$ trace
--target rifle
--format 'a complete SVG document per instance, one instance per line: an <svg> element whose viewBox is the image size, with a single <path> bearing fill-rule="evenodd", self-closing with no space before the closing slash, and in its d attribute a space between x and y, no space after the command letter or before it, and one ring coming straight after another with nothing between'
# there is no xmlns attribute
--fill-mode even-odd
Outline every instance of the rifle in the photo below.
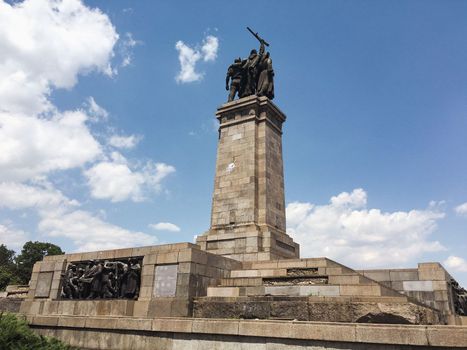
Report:
<svg viewBox="0 0 467 350"><path fill-rule="evenodd" d="M259 42L264 44L265 45L269 47L269 44L263 39L258 35L258 33L253 32L248 26L247 29Z"/></svg>

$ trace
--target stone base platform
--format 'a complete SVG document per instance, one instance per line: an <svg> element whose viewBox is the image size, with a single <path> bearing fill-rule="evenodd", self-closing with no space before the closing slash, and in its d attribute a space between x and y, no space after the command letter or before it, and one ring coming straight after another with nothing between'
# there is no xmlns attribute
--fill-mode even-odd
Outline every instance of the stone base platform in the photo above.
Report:
<svg viewBox="0 0 467 350"><path fill-rule="evenodd" d="M28 322L37 333L58 338L73 346L85 349L186 350L220 349L225 350L280 350L284 349L305 350L340 350L344 349L355 350L371 349L376 350L390 350L399 349L403 350L432 348L437 349L459 349L467 347L467 333L463 327L455 326L423 326L387 325L284 321L209 319L183 318L88 317L80 316L27 316Z"/></svg>
<svg viewBox="0 0 467 350"><path fill-rule="evenodd" d="M250 297L223 298L219 297L197 298L194 305L194 317L203 318L265 319L315 321L361 323L408 324L441 324L445 322L439 312L411 302L403 298L389 297L363 297L357 298L347 297L308 297L266 296L258 297L248 296Z"/></svg>
<svg viewBox="0 0 467 350"><path fill-rule="evenodd" d="M277 229L268 225L247 224L231 226L227 225L213 229L197 237L197 243L203 250L237 260L244 262L259 261L266 261L289 258L294 259L299 257L299 245L293 241L291 237Z"/></svg>
<svg viewBox="0 0 467 350"><path fill-rule="evenodd" d="M275 319L291 319L334 322L356 322L422 324L443 324L447 322L442 312L418 301L345 266L326 258L315 258L311 259L292 259L263 262L243 262L243 269L231 270L229 278L222 278L218 286L207 288L207 297L195 297L194 317L209 317Z"/></svg>
<svg viewBox="0 0 467 350"><path fill-rule="evenodd" d="M194 296L206 296L208 286L217 284L220 279L229 277L231 269L239 269L243 266L241 262L230 259L200 250L198 246L190 243L173 244L83 253L47 256L41 262L37 262L34 266L27 298L21 304L20 312L24 314L47 315L106 316L165 317L169 316L180 317L190 317L192 313L192 304ZM63 276L69 264L92 260L106 261L111 259L130 258L142 258L139 294L135 300L123 299L70 300L62 297Z"/></svg>

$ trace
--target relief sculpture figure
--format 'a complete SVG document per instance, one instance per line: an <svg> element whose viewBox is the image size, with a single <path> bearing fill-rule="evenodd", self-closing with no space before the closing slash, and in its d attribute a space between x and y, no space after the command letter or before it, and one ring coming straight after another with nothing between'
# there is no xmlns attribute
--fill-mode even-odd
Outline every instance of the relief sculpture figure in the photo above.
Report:
<svg viewBox="0 0 467 350"><path fill-rule="evenodd" d="M62 275L61 299L105 299L114 298L137 299L139 295L141 276L141 268L142 258L124 258L126 259L98 261L100 260L94 260L79 262L69 263L67 269Z"/></svg>

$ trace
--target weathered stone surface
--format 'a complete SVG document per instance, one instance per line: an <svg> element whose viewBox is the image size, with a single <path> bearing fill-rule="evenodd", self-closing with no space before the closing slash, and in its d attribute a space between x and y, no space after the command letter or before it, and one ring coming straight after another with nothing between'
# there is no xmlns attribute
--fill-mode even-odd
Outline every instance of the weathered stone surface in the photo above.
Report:
<svg viewBox="0 0 467 350"><path fill-rule="evenodd" d="M431 292L434 290L433 287L433 282L431 281L403 281L403 290L408 291L426 291Z"/></svg>
<svg viewBox="0 0 467 350"><path fill-rule="evenodd" d="M279 257L290 258L299 257L299 246L285 233L285 210L281 131L285 116L273 103L266 98L253 96L239 99L233 104L229 103L220 107L217 112L217 117L220 122L215 181L211 215L211 229L204 235L197 239L202 249L246 261L262 259L270 260L272 251Z"/></svg>
<svg viewBox="0 0 467 350"><path fill-rule="evenodd" d="M337 302L330 299L316 301L312 298L290 297L242 297L238 298L217 298L217 300L206 298L197 299L194 305L194 317L211 318L235 318L284 319L309 320L309 321L332 322L385 323L408 324L432 324L441 322L440 316L434 311L425 307L405 302L388 302L384 303L372 302L358 302L350 300L345 302Z"/></svg>
<svg viewBox="0 0 467 350"><path fill-rule="evenodd" d="M173 264L169 265L160 265L156 266L155 271L154 291L153 295L156 297L166 297L175 296L176 293L177 281L178 264Z"/></svg>
<svg viewBox="0 0 467 350"><path fill-rule="evenodd" d="M51 272L40 272L38 276L38 278L35 291L35 297L49 297L51 288L53 275L55 273ZM54 263L50 263L50 264L54 265Z"/></svg>
<svg viewBox="0 0 467 350"><path fill-rule="evenodd" d="M299 320L304 321L309 320L308 305L306 301L273 301L271 303L270 314L269 318L276 319L284 319Z"/></svg>
<svg viewBox="0 0 467 350"><path fill-rule="evenodd" d="M8 297L4 298L0 298L0 313L3 312L11 312L16 313L20 311L20 309L21 303L23 299L21 298L13 298Z"/></svg>
<svg viewBox="0 0 467 350"><path fill-rule="evenodd" d="M142 319L134 318L106 321L98 317L73 317L61 320L57 317L41 317L28 317L27 321L34 326L35 331L43 335L53 336L80 348L92 349L195 350L205 349L252 350L340 350L344 349L359 350L392 350L399 349L404 350L433 347L444 349L467 348L467 334L463 327L366 324L345 324L291 321L238 320L211 320L170 318ZM116 331L112 327L118 327L119 323L126 331Z"/></svg>

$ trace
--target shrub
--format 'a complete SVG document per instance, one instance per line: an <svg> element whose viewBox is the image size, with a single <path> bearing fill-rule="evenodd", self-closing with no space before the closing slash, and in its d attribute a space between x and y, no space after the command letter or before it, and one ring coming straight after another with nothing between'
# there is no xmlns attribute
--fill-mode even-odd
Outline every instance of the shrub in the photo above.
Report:
<svg viewBox="0 0 467 350"><path fill-rule="evenodd" d="M75 348L69 346L54 338L46 337L34 333L29 327L24 319L17 318L15 315L6 313L0 313L0 349L5 350L71 350Z"/></svg>

